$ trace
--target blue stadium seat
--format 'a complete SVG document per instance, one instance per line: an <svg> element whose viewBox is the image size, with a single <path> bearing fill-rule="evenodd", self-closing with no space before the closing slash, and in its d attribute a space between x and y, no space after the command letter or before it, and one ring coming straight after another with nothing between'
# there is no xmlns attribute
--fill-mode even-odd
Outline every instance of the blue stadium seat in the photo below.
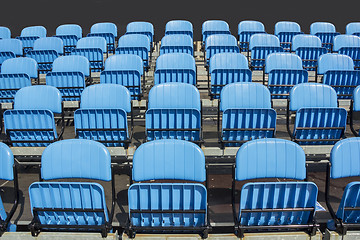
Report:
<svg viewBox="0 0 360 240"><path fill-rule="evenodd" d="M129 223L126 231L130 237L135 237L136 233L144 232L147 233L200 233L206 239L210 224L208 219L207 202L207 176L205 164L205 157L200 147L190 142L181 140L169 139L164 139L145 143L139 146L136 150L133 158L132 179L137 182L130 186L128 192L129 214Z"/></svg>
<svg viewBox="0 0 360 240"><path fill-rule="evenodd" d="M295 52L295 54L299 55L303 62L303 68L309 71L315 71L317 67L317 61L319 57L323 54L327 53L327 49L324 47L322 47L322 44L320 38L316 36L307 34L303 34L301 35L297 35L293 37L291 48L292 48L292 52Z"/></svg>
<svg viewBox="0 0 360 240"><path fill-rule="evenodd" d="M304 34L303 33L299 24L295 22L289 21L280 21L275 24L274 33L278 38L279 38L281 47L283 47L285 51L289 52L291 49L292 38L296 35L300 34Z"/></svg>
<svg viewBox="0 0 360 240"><path fill-rule="evenodd" d="M343 108L338 108L337 96L336 91L331 86L318 83L303 83L295 86L291 89L287 109L286 120L287 130L292 140L302 145L332 145L337 141L343 138L346 127L347 111ZM290 129L290 111L296 112L293 133Z"/></svg>
<svg viewBox="0 0 360 240"><path fill-rule="evenodd" d="M145 115L145 119L146 139L150 141L152 140L165 139L178 139L191 141L200 144L202 143L202 119L200 94L197 88L190 84L184 83L173 82L169 83L158 84L151 88L148 99L148 108Z"/></svg>
<svg viewBox="0 0 360 240"><path fill-rule="evenodd" d="M126 33L124 34L140 34L145 35L149 38L149 42L151 51L153 50L153 44L155 36L153 23L140 21L135 21L127 24L126 29Z"/></svg>
<svg viewBox="0 0 360 240"><path fill-rule="evenodd" d="M346 34L351 35L353 35L360 36L360 22L351 22L346 25Z"/></svg>
<svg viewBox="0 0 360 240"><path fill-rule="evenodd" d="M310 25L310 34L315 35L319 37L322 43L323 48L324 46L330 53L332 50L334 37L340 34L339 32L336 32L336 29L334 24L327 22L315 22Z"/></svg>
<svg viewBox="0 0 360 240"><path fill-rule="evenodd" d="M225 85L236 82L252 82L252 73L249 68L247 58L243 54L237 53L217 53L211 57L209 66L208 77L208 89L210 97L217 99L221 96L220 95L222 89ZM211 80L209 79L211 75Z"/></svg>
<svg viewBox="0 0 360 240"><path fill-rule="evenodd" d="M187 35L183 34L174 34L170 35L166 35L161 39L160 54L161 55L167 53L186 53L192 55L194 54L193 43L193 41L191 37Z"/></svg>
<svg viewBox="0 0 360 240"><path fill-rule="evenodd" d="M16 232L16 224L12 224L10 221L14 214L17 208L19 201L19 191L18 180L17 169L14 162L14 157L12 152L10 148L4 143L0 143L0 166L1 170L0 179L6 181L13 181L14 186L13 187L13 193L14 199L10 210L7 214L2 200L0 196L0 232L1 234L6 231L12 232ZM8 197L11 193L3 187L5 193Z"/></svg>
<svg viewBox="0 0 360 240"><path fill-rule="evenodd" d="M318 63L317 75L322 75L322 83L329 85L333 87L337 93L338 99L351 99L354 90L360 83L360 71L354 70L354 65L353 61L349 56L341 54L333 53L328 53L320 56Z"/></svg>
<svg viewBox="0 0 360 240"><path fill-rule="evenodd" d="M76 138L93 140L98 141L109 147L128 147L132 137L133 127L133 114L130 93L126 87L118 84L95 84L85 88L81 95L80 108L74 112L74 122ZM131 113L131 132L129 133L127 118L127 113Z"/></svg>
<svg viewBox="0 0 360 240"><path fill-rule="evenodd" d="M208 37L214 34L224 34L229 35L231 34L228 23L222 20L208 20L202 23L202 38L203 44L207 45L206 44L206 41Z"/></svg>
<svg viewBox="0 0 360 240"><path fill-rule="evenodd" d="M77 43L76 48L72 50L71 55L79 55L84 56L89 60L90 64L90 68L92 72L100 72L103 70L104 60L104 53L107 53L107 49L106 42L105 38L101 37L85 37L80 39L79 39Z"/></svg>
<svg viewBox="0 0 360 240"><path fill-rule="evenodd" d="M205 58L204 60L206 64L209 64L210 60L210 58L214 55L218 53L227 52L240 53L240 51L235 37L229 34L213 34L208 37L207 38L205 44Z"/></svg>
<svg viewBox="0 0 360 240"><path fill-rule="evenodd" d="M71 56L61 56L54 60L53 65L52 71L46 74L46 85L54 86L60 90L62 97L63 101L79 101L80 99L81 93L85 87L86 81L85 79L90 76L90 64L87 58L83 56L79 56L75 55Z"/></svg>
<svg viewBox="0 0 360 240"><path fill-rule="evenodd" d="M116 54L134 54L140 56L141 58L144 62L144 66L148 69L149 63L149 52L151 51L150 46L150 42L149 37L146 36L142 34L128 34L120 37L118 41L118 46L115 51Z"/></svg>
<svg viewBox="0 0 360 240"><path fill-rule="evenodd" d="M302 68L302 60L298 55L290 53L272 53L267 56L265 63L265 74L268 74L268 83L267 85L270 91L272 99L287 99L289 95L289 92L292 87L297 84L304 83L308 81L308 72ZM265 78L263 83L265 86Z"/></svg>
<svg viewBox="0 0 360 240"><path fill-rule="evenodd" d="M11 31L8 27L0 26L0 39L10 39L11 37Z"/></svg>
<svg viewBox="0 0 360 240"><path fill-rule="evenodd" d="M159 56L156 61L156 67L154 75L154 86L161 83L176 82L188 83L196 86L197 82L196 67L195 60L193 56L185 53L170 53L164 54Z"/></svg>
<svg viewBox="0 0 360 240"><path fill-rule="evenodd" d="M318 227L314 217L318 191L317 186L312 182L303 181L306 177L306 160L304 151L300 146L293 142L283 139L257 139L259 140L249 141L241 146L236 155L236 162L233 168L232 202L235 226L235 233L239 238L244 238L244 232L282 231L306 231L311 235L315 235ZM239 211L236 210L235 202L236 182L244 182L240 194L239 207ZM280 179L285 179L285 181L272 181L270 179ZM257 179L271 178L268 180L257 181Z"/></svg>
<svg viewBox="0 0 360 240"><path fill-rule="evenodd" d="M238 25L238 39L241 53L242 52L247 52L247 56L249 57L249 42L252 35L258 33L266 33L265 30L264 24L258 21L250 20L243 20L245 21L241 21Z"/></svg>
<svg viewBox="0 0 360 240"><path fill-rule="evenodd" d="M29 226L33 236L37 236L42 230L51 231L73 231L101 232L102 237L106 237L108 232L112 229L112 221L114 213L115 198L114 181L111 166L111 157L109 152L103 144L91 140L67 139L49 145L44 151L41 157L41 181L32 183L29 188L29 192L31 211L33 218ZM105 193L102 184L111 181L112 195L111 211L108 211L105 198ZM74 179L85 179L82 181L69 180ZM101 181L101 183L95 182L95 180Z"/></svg>
<svg viewBox="0 0 360 240"><path fill-rule="evenodd" d="M60 38L54 37L43 37L45 38L40 38L36 40L35 40L34 44L33 49L29 51L26 53L26 57L29 57L34 59L37 60L39 73L44 74L52 70L52 64L55 59L64 54L64 47L63 42Z"/></svg>
<svg viewBox="0 0 360 240"><path fill-rule="evenodd" d="M62 100L60 91L54 87L45 85L32 86L24 87L17 91L14 100L14 109L8 110L3 113L5 132L8 137L8 141L12 146L21 147L36 147L47 146L51 143L61 139L64 129L64 117L62 109ZM59 135L58 135L54 118L54 113L61 114L62 122L61 131Z"/></svg>
<svg viewBox="0 0 360 240"><path fill-rule="evenodd" d="M76 47L77 42L81 37L82 39L82 29L80 25L76 24L62 24L56 28L56 34L55 36L62 39L63 41L64 47L64 51L65 55L70 55L71 51Z"/></svg>
<svg viewBox="0 0 360 240"><path fill-rule="evenodd" d="M271 106L271 99L269 90L262 84L251 82L242 82L240 83L232 83L225 86L221 92L218 114L218 132L219 140L222 145L222 149L225 146L239 146L245 142L248 141L261 138L270 138L275 137L276 125L276 111ZM220 128L220 112L222 112L222 117L221 130Z"/></svg>
<svg viewBox="0 0 360 240"><path fill-rule="evenodd" d="M359 204L360 182L355 180L354 177L360 177L360 148L359 150L360 142L360 138L357 137L353 138L344 139L336 143L332 149L330 155L330 162L327 166L327 172L325 194L327 207L332 218L328 223L328 229L333 231L334 230L341 234L341 238L346 238L347 231L356 230L358 231L360 227L359 217L360 217L358 210L360 206ZM336 213L335 212L332 205L333 200L330 197L330 183L332 179L345 179L351 177L353 177L346 186L340 186L344 191ZM337 194L336 199L341 198Z"/></svg>
<svg viewBox="0 0 360 240"><path fill-rule="evenodd" d="M115 44L116 39L118 35L117 31L117 27L116 24L109 22L102 22L100 23L96 23L91 26L89 35L88 33L87 36L90 37L97 36L104 37L106 40L107 46L107 50L106 52L110 53L114 53L116 47Z"/></svg>
<svg viewBox="0 0 360 240"><path fill-rule="evenodd" d="M46 37L47 33L47 31L45 27L43 26L30 26L23 29L22 30L20 36L16 37L16 38L21 40L23 44L23 49L25 55L29 50L31 50L33 47L34 43L36 39Z"/></svg>
<svg viewBox="0 0 360 240"><path fill-rule="evenodd" d="M0 66L6 59L18 57L23 55L23 49L22 42L18 39L0 39Z"/></svg>
<svg viewBox="0 0 360 240"><path fill-rule="evenodd" d="M182 34L190 36L193 40L193 26L191 22L186 20L170 20L172 21L168 21L165 26L165 35L171 35Z"/></svg>
<svg viewBox="0 0 360 240"><path fill-rule="evenodd" d="M339 35L334 38L334 40L333 51L336 52L350 56L353 60L354 61L355 69L360 69L360 38L359 36L351 35Z"/></svg>
<svg viewBox="0 0 360 240"><path fill-rule="evenodd" d="M350 121L350 128L353 134L357 137L359 137L359 130L355 128L353 120L354 120L354 112L359 112L360 110L360 86L357 86L354 90L352 96L350 107L349 115Z"/></svg>
<svg viewBox="0 0 360 240"><path fill-rule="evenodd" d="M144 89L145 83L145 79L143 61L138 55L128 54L116 54L106 59L105 64L105 69L101 72L100 77L100 83L104 83L119 84L127 87L130 92L132 100L140 100L142 96Z"/></svg>
<svg viewBox="0 0 360 240"><path fill-rule="evenodd" d="M259 33L251 36L249 43L249 48L251 52L250 63L250 69L253 70L262 70L264 74L265 72L265 60L267 56L268 55L275 52L283 52L283 48L280 46L280 42L277 36L271 34L263 33Z"/></svg>

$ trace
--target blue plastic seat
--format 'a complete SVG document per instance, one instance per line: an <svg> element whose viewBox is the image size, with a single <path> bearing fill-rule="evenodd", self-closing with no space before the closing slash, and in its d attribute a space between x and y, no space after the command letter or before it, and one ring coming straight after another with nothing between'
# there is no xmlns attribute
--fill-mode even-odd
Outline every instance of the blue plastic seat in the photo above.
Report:
<svg viewBox="0 0 360 240"><path fill-rule="evenodd" d="M91 37L96 36L104 37L106 39L107 47L107 51L105 52L114 53L115 49L115 41L118 35L117 31L117 27L116 24L109 22L102 22L100 23L96 23L91 26L90 31L90 32L87 36Z"/></svg>
<svg viewBox="0 0 360 240"><path fill-rule="evenodd" d="M306 160L304 151L298 144L284 139L276 139L260 139L247 142L241 146L236 155L236 160L233 170L232 201L235 225L235 232L238 237L243 238L244 232L253 231L276 231L281 232L285 230L300 231L307 231L311 235L316 235L317 227L314 216L318 192L317 186L312 182L303 181L306 177ZM239 211L236 210L235 202L236 182L248 181L242 187L240 195L240 200ZM251 180L264 179L264 178L277 179L286 179L286 181L260 181L251 182Z"/></svg>
<svg viewBox="0 0 360 240"><path fill-rule="evenodd" d="M170 20L172 21L168 21L165 26L165 35L171 35L182 34L190 36L193 40L193 26L191 22L186 20Z"/></svg>
<svg viewBox="0 0 360 240"><path fill-rule="evenodd" d="M205 45L206 45L206 41L208 37L214 34L224 34L229 35L231 34L228 23L222 20L208 20L202 23L202 40Z"/></svg>
<svg viewBox="0 0 360 240"><path fill-rule="evenodd" d="M360 110L360 86L357 86L354 90L352 94L351 104L350 107L349 115L350 121L350 128L353 134L357 137L359 137L359 130L357 129L355 129L354 122L354 112L359 112Z"/></svg>
<svg viewBox="0 0 360 240"><path fill-rule="evenodd" d="M18 57L23 55L23 49L22 42L18 39L0 39L0 66L6 59Z"/></svg>
<svg viewBox="0 0 360 240"><path fill-rule="evenodd" d="M30 26L22 29L20 36L16 37L16 38L21 40L23 44L23 49L25 55L29 50L31 50L33 47L34 43L36 39L46 37L47 33L47 31L45 27L43 26Z"/></svg>
<svg viewBox="0 0 360 240"><path fill-rule="evenodd" d="M150 46L148 47L152 48L152 45L154 41L154 28L153 24L149 22L139 21L135 21L127 24L126 29L126 33L124 34L139 34L146 35L149 39Z"/></svg>
<svg viewBox="0 0 360 240"><path fill-rule="evenodd" d="M164 139L145 143L139 146L136 150L133 157L132 180L142 183L133 183L128 190L129 216L129 226L126 232L133 238L137 232L154 233L164 233L168 232L175 233L199 233L206 238L209 225L207 214L207 193L206 184L207 178L205 164L205 157L200 147L190 142L181 140L169 139ZM177 180L176 184L172 180ZM160 183L156 180L162 180ZM201 183L205 182L205 186Z"/></svg>
<svg viewBox="0 0 360 240"><path fill-rule="evenodd" d="M304 83L308 81L308 72L303 69L302 62L301 58L298 55L290 53L272 53L267 56L265 63L265 74L268 74L268 83L267 85L270 91L272 99L287 99L289 95L289 92L292 87L297 84ZM265 82L262 83L265 85Z"/></svg>
<svg viewBox="0 0 360 240"><path fill-rule="evenodd" d="M346 34L351 35L353 35L360 36L360 22L351 22L346 25Z"/></svg>
<svg viewBox="0 0 360 240"><path fill-rule="evenodd" d="M331 86L318 83L303 83L295 86L291 89L289 98L286 123L288 132L292 140L302 145L331 145L342 138L343 138L346 127L347 111L343 108L338 107L336 91ZM294 128L292 134L290 128L290 111L296 112Z"/></svg>
<svg viewBox="0 0 360 240"><path fill-rule="evenodd" d="M122 36L121 36L118 41L118 46L115 51L116 54L134 54L140 56L141 58L144 62L144 66L147 67L149 66L149 52L151 51L150 46L150 42L149 37L143 34L127 34Z"/></svg>
<svg viewBox="0 0 360 240"><path fill-rule="evenodd" d="M332 86L335 90L339 99L351 99L354 90L360 83L360 71L354 70L354 65L353 61L349 56L341 54L333 53L328 53L323 55L319 57L318 64L317 75L322 75L322 83Z"/></svg>
<svg viewBox="0 0 360 240"><path fill-rule="evenodd" d="M200 144L202 140L202 122L201 107L200 94L197 88L190 84L184 83L172 82L155 85L149 92L148 104L148 108L145 115L145 121L146 139L150 141L152 140L165 139L178 139L192 141Z"/></svg>
<svg viewBox="0 0 360 240"><path fill-rule="evenodd" d="M104 53L107 53L107 47L105 38L101 37L86 37L79 39L77 43L76 48L72 50L71 55L77 55L84 56L89 60L90 64L90 68L92 72L100 72L103 70L104 60Z"/></svg>
<svg viewBox="0 0 360 240"><path fill-rule="evenodd" d="M2 26L0 26L0 39L10 39L11 37L11 31L8 27Z"/></svg>
<svg viewBox="0 0 360 240"><path fill-rule="evenodd" d="M336 32L336 29L334 24L327 22L315 22L310 25L310 34L315 35L319 37L322 43L323 48L324 47L330 52L332 51L333 41L334 37L340 34L339 32Z"/></svg>
<svg viewBox="0 0 360 240"><path fill-rule="evenodd" d="M105 64L105 70L101 72L100 77L100 83L104 83L119 84L127 87L130 92L132 100L140 100L142 96L145 84L143 60L137 55L129 54L116 54L106 59Z"/></svg>
<svg viewBox="0 0 360 240"><path fill-rule="evenodd" d="M350 56L353 60L354 61L355 69L360 69L360 38L359 36L351 35L339 35L334 38L334 40L333 51L336 52Z"/></svg>
<svg viewBox="0 0 360 240"><path fill-rule="evenodd" d="M36 60L38 64L39 73L43 74L49 72L52 68L52 64L55 59L64 54L64 47L63 42L60 38L54 37L43 37L45 38L40 38L36 40L35 40L34 44L33 49L27 52L25 56L32 58Z"/></svg>
<svg viewBox="0 0 360 240"><path fill-rule="evenodd" d="M80 108L74 112L74 122L76 138L93 140L98 141L109 147L128 147L132 136L133 120L131 100L130 93L126 87L118 84L96 84L85 88L81 95ZM131 132L129 133L127 118L127 113L131 113Z"/></svg>
<svg viewBox="0 0 360 240"><path fill-rule="evenodd" d="M295 54L299 55L303 62L303 68L309 71L315 71L317 66L317 61L319 57L323 54L327 53L327 49L324 47L322 47L322 44L320 38L316 36L307 34L303 34L301 35L297 35L293 37L292 43L291 47L293 52L295 52Z"/></svg>
<svg viewBox="0 0 360 240"><path fill-rule="evenodd" d="M46 85L54 86L60 90L62 97L63 101L79 101L81 93L85 87L86 81L85 79L90 76L90 64L87 58L83 56L79 56L75 55L71 56L61 56L54 60L53 65L52 71L46 74Z"/></svg>
<svg viewBox="0 0 360 240"><path fill-rule="evenodd" d="M253 34L260 33L266 33L265 30L264 24L258 21L250 20L243 20L245 21L241 21L238 25L238 37L240 49L241 52L245 52L249 53L249 43L250 39ZM249 54L247 55L249 58Z"/></svg>
<svg viewBox="0 0 360 240"><path fill-rule="evenodd" d="M32 86L24 87L17 91L14 100L14 109L6 110L3 115L5 131L8 137L9 144L18 147L34 147L47 146L51 143L61 139L64 129L64 124L61 94L59 90L54 87L45 85ZM58 135L54 118L55 113L62 114L62 126L60 134Z"/></svg>
<svg viewBox="0 0 360 240"><path fill-rule="evenodd" d="M167 53L186 53L192 55L193 55L194 52L193 47L193 41L191 37L187 35L181 34L174 34L170 35L166 35L162 38L161 42L160 51L160 55Z"/></svg>
<svg viewBox="0 0 360 240"><path fill-rule="evenodd" d="M154 75L154 85L162 83L175 82L188 83L196 86L197 82L196 69L195 60L193 56L185 53L168 53L159 56L156 61L156 67Z"/></svg>
<svg viewBox="0 0 360 240"><path fill-rule="evenodd" d="M269 90L262 84L251 82L229 83L222 89L220 97L218 120L219 139L223 147L226 146L239 146L245 142L248 141L261 138L270 138L275 137L276 125L276 111L271 106L271 99ZM220 112L222 112L222 116L221 131L220 129Z"/></svg>
<svg viewBox="0 0 360 240"><path fill-rule="evenodd" d="M112 176L111 161L110 153L104 145L94 141L81 139L67 139L52 144L47 147L42 154L41 159L41 179L45 181L31 183L29 191L31 210L33 217L29 227L33 236L37 236L41 230L54 231L92 231L101 232L103 237L106 237L108 232L112 229L111 225L112 221L115 202L114 190L112 192L112 206L111 211L108 211L105 198L105 194L102 182L111 182L114 189L114 181ZM86 181L63 181L66 179L74 179L72 178L88 180ZM101 184L94 180L101 180Z"/></svg>
<svg viewBox="0 0 360 240"><path fill-rule="evenodd" d="M209 62L212 56L218 53L226 52L239 53L240 53L240 51L235 37L229 34L214 34L207 37L205 44L205 59L207 64L209 64Z"/></svg>
<svg viewBox="0 0 360 240"><path fill-rule="evenodd" d="M209 87L208 85L210 97L216 99L220 97L221 90L225 85L236 82L252 82L252 73L249 68L247 58L243 54L237 53L217 53L211 57L209 67L209 72L208 76L211 77L211 82L208 78Z"/></svg>
<svg viewBox="0 0 360 240"><path fill-rule="evenodd" d="M265 60L268 55L275 52L283 52L283 48L280 46L280 42L277 36L271 34L263 33L259 33L251 36L249 43L249 48L251 52L250 65L250 69L253 70L261 70L265 73Z"/></svg>
<svg viewBox="0 0 360 240"><path fill-rule="evenodd" d="M56 34L55 36L62 39L63 41L64 47L64 51L65 55L70 55L71 51L76 47L77 42L81 37L82 39L82 28L80 25L76 24L62 24L56 28Z"/></svg>
<svg viewBox="0 0 360 240"><path fill-rule="evenodd" d="M302 34L304 34L303 33L300 26L297 22L287 21L280 21L275 24L274 33L278 38L279 38L281 47L283 47L285 51L289 52L291 49L291 45L292 39L295 35Z"/></svg>

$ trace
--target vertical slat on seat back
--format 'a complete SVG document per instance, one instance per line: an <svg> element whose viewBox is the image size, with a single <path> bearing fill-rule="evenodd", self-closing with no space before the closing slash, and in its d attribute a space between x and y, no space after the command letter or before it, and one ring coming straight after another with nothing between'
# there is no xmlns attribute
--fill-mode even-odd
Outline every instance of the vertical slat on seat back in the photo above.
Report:
<svg viewBox="0 0 360 240"><path fill-rule="evenodd" d="M26 57L19 57L17 58L9 59L3 62L1 66L1 73L4 74L8 74L25 73L31 78L38 78L38 68L37 63L34 59Z"/></svg>

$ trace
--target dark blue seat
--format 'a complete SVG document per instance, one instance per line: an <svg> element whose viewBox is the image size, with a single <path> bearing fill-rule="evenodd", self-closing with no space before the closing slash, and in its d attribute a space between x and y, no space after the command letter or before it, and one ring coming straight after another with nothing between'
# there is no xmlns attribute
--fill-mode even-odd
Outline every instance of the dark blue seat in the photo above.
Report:
<svg viewBox="0 0 360 240"><path fill-rule="evenodd" d="M55 36L62 39L63 40L64 48L64 54L66 55L70 55L72 50L76 47L77 42L81 37L82 39L82 29L80 25L76 24L62 24L56 28L56 34Z"/></svg>
<svg viewBox="0 0 360 240"><path fill-rule="evenodd" d="M295 35L302 34L304 34L303 33L300 26L297 22L287 21L280 21L275 24L274 33L278 38L279 38L281 47L287 52L291 51L291 47L292 39Z"/></svg>

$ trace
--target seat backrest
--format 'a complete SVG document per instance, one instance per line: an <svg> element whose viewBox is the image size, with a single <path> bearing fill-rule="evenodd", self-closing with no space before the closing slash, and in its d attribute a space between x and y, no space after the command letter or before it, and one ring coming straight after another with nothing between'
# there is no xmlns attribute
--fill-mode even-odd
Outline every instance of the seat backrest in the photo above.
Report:
<svg viewBox="0 0 360 240"><path fill-rule="evenodd" d="M215 70L218 69L249 69L248 62L248 61L244 54L227 52L225 53L218 53L214 55L210 58L209 71L210 73Z"/></svg>
<svg viewBox="0 0 360 240"><path fill-rule="evenodd" d="M173 139L164 139L160 140L155 140L140 145L136 150L134 154L133 161L132 177L134 181L160 180L165 179L184 180L202 182L206 181L205 158L204 154L199 146L189 141Z"/></svg>
<svg viewBox="0 0 360 240"><path fill-rule="evenodd" d="M315 35L317 33L321 33L330 32L328 33L336 32L336 29L334 24L327 22L315 22L310 25L310 34Z"/></svg>
<svg viewBox="0 0 360 240"><path fill-rule="evenodd" d="M339 71L344 70L354 70L354 65L353 61L349 56L341 54L333 53L328 53L320 56L318 60L318 66L317 70L318 74L325 74L326 71L333 70Z"/></svg>
<svg viewBox="0 0 360 240"><path fill-rule="evenodd" d="M86 37L79 39L77 43L76 48L96 48L101 49L103 53L106 53L107 49L107 44L105 38L101 37Z"/></svg>
<svg viewBox="0 0 360 240"><path fill-rule="evenodd" d="M202 28L202 34L203 34L207 31L229 31L229 27L228 23L223 20L208 20L204 22L203 21Z"/></svg>
<svg viewBox="0 0 360 240"><path fill-rule="evenodd" d="M286 70L301 70L303 69L302 65L302 61L300 57L297 54L279 52L277 53L272 53L267 56L265 62L265 73L268 73L273 70L283 69Z"/></svg>
<svg viewBox="0 0 360 240"><path fill-rule="evenodd" d="M127 112L131 112L131 96L129 90L125 87L121 85L117 84L95 84L97 85L92 85L85 88L82 93L81 96L80 108L83 109L123 109Z"/></svg>
<svg viewBox="0 0 360 240"><path fill-rule="evenodd" d="M360 22L351 22L347 24L346 27L346 34L347 34L351 35L355 33L360 34Z"/></svg>
<svg viewBox="0 0 360 240"><path fill-rule="evenodd" d="M133 32L135 33L148 32L152 34L150 35L154 35L154 28L152 23L148 22L139 21L135 21L127 24L126 28L126 32L129 33Z"/></svg>
<svg viewBox="0 0 360 240"><path fill-rule="evenodd" d="M267 87L261 84L253 82L240 82L228 84L222 89L220 97L220 110L224 111L227 109L254 108L271 108L271 96L270 92Z"/></svg>
<svg viewBox="0 0 360 240"><path fill-rule="evenodd" d="M68 56L62 56L55 59L52 66L52 72L82 72L85 76L89 76L90 74L90 65L89 61L86 57L78 55L70 55Z"/></svg>
<svg viewBox="0 0 360 240"><path fill-rule="evenodd" d="M150 50L150 41L148 37L144 35L140 34L131 34L129 35L124 35L119 38L118 42L118 46L121 47L145 47L149 52Z"/></svg>
<svg viewBox="0 0 360 240"><path fill-rule="evenodd" d="M282 178L302 180L306 179L306 169L305 160L306 160L304 151L297 143L284 139L269 138L265 139L261 139L249 141L241 146L236 155L236 159L235 180L240 181L261 178Z"/></svg>
<svg viewBox="0 0 360 240"><path fill-rule="evenodd" d="M165 35L161 40L161 47L164 46L189 46L193 48L193 42L192 38L188 35L182 34L177 34L175 35Z"/></svg>
<svg viewBox="0 0 360 240"><path fill-rule="evenodd" d="M353 100L353 111L360 111L360 86L357 86L353 92L352 98Z"/></svg>
<svg viewBox="0 0 360 240"><path fill-rule="evenodd" d="M47 180L69 178L80 178L101 180L106 181L110 181L112 177L111 172L111 157L109 152L103 144L95 141L82 139L67 139L50 144L44 151L41 157L41 175L42 179Z"/></svg>
<svg viewBox="0 0 360 240"><path fill-rule="evenodd" d="M2 26L0 26L0 39L10 39L11 37L11 32L9 28Z"/></svg>
<svg viewBox="0 0 360 240"><path fill-rule="evenodd" d="M276 23L274 29L274 34L277 35L281 32L301 32L301 28L299 24L295 22L289 21L280 21Z"/></svg>
<svg viewBox="0 0 360 240"><path fill-rule="evenodd" d="M249 46L250 50L254 48L255 47L280 47L280 42L277 36L271 34L261 33L257 33L259 34L255 34L250 37Z"/></svg>
<svg viewBox="0 0 360 240"><path fill-rule="evenodd" d="M194 71L195 73L196 69L195 60L193 56L189 54L183 53L167 53L159 56L156 61L156 69L190 69Z"/></svg>
<svg viewBox="0 0 360 240"><path fill-rule="evenodd" d="M143 61L138 55L130 54L118 54L110 56L106 59L105 64L105 70L111 71L112 69L113 71L120 70L133 70L138 71L142 76L144 69L143 65Z"/></svg>
<svg viewBox="0 0 360 240"><path fill-rule="evenodd" d="M117 28L116 24L109 22L103 22L99 23L96 23L92 25L90 29L90 33L110 33L114 35L114 37L117 37Z"/></svg>
<svg viewBox="0 0 360 240"><path fill-rule="evenodd" d="M333 50L334 51L339 51L341 48L346 47L351 47L360 48L360 37L353 35L347 35L341 34L343 35L338 35L334 37Z"/></svg>
<svg viewBox="0 0 360 240"><path fill-rule="evenodd" d="M248 32L255 31L255 32L264 31L265 33L265 28L263 23L259 21L251 20L242 20L238 25L238 32L239 36L242 32Z"/></svg>
<svg viewBox="0 0 360 240"><path fill-rule="evenodd" d="M323 84L317 83L302 83L293 87L290 91L290 111L296 111L301 108L337 108L337 94L335 90L331 86Z"/></svg>
<svg viewBox="0 0 360 240"><path fill-rule="evenodd" d="M228 34L215 34L213 35L209 35L211 36L207 37L205 45L206 45L206 48L214 46L237 46L237 42L236 38L232 35Z"/></svg>
<svg viewBox="0 0 360 240"><path fill-rule="evenodd" d="M56 29L56 35L75 35L78 39L82 38L82 29L80 25L76 24L65 24L58 26Z"/></svg>
<svg viewBox="0 0 360 240"><path fill-rule="evenodd" d="M0 145L0 160L1 158L0 165L0 179L10 181L14 180L14 171L13 173L14 158L13 154L9 146L1 142Z"/></svg>
<svg viewBox="0 0 360 240"><path fill-rule="evenodd" d="M14 58L5 60L2 64L1 67L1 73L5 74L9 74L24 73L28 74L30 78L38 78L38 66L36 60L33 59L28 57L17 57L19 58Z"/></svg>
<svg viewBox="0 0 360 240"><path fill-rule="evenodd" d="M148 109L165 108L179 109L190 108L196 109L200 111L201 109L200 94L197 88L191 84L175 82L167 83L158 84L151 88L149 93L148 102Z"/></svg>
<svg viewBox="0 0 360 240"><path fill-rule="evenodd" d="M192 38L193 32L193 26L191 22L186 20L170 20L172 21L168 21L165 26L165 35L181 33L186 33L190 35Z"/></svg>
<svg viewBox="0 0 360 240"><path fill-rule="evenodd" d="M0 39L0 52L12 52L17 56L22 56L23 54L23 45L21 40L17 39L13 39L9 38L10 39Z"/></svg>
<svg viewBox="0 0 360 240"><path fill-rule="evenodd" d="M291 46L292 50L293 51L297 50L300 47L322 47L322 44L320 38L314 35L305 34L301 34L293 37Z"/></svg>
<svg viewBox="0 0 360 240"><path fill-rule="evenodd" d="M63 42L60 38L54 37L43 37L45 38L40 38L36 40L35 40L33 49L36 50L55 50L57 53L62 55L64 52L64 47Z"/></svg>
<svg viewBox="0 0 360 240"><path fill-rule="evenodd" d="M62 97L60 91L55 87L47 85L35 85L33 86L24 87L17 91L14 100L14 109L17 110L49 110L55 113L62 113Z"/></svg>
<svg viewBox="0 0 360 240"><path fill-rule="evenodd" d="M22 29L21 34L20 36L23 37L33 37L33 36L41 38L44 37L46 37L47 33L47 31L45 27L43 26L30 26Z"/></svg>

